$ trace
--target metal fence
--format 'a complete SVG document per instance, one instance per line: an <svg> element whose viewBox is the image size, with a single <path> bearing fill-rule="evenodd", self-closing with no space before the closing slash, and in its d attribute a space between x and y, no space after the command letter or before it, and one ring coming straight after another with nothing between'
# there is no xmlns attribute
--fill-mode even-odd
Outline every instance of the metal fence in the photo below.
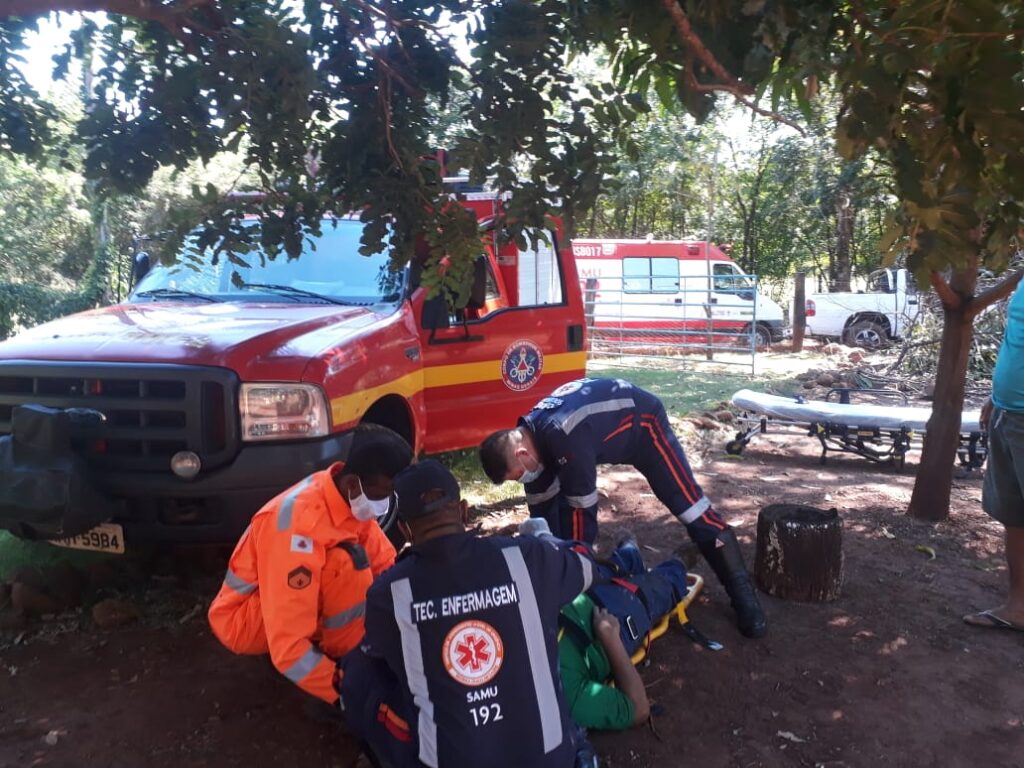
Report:
<svg viewBox="0 0 1024 768"><path fill-rule="evenodd" d="M757 322L757 277L749 275L707 277L703 276L674 278L669 285L659 286L656 277L645 283L629 277L588 277L581 281L589 335L588 356L589 361L628 367L670 366L684 368L710 362L749 368L751 374L755 373L758 348L771 342Z"/></svg>

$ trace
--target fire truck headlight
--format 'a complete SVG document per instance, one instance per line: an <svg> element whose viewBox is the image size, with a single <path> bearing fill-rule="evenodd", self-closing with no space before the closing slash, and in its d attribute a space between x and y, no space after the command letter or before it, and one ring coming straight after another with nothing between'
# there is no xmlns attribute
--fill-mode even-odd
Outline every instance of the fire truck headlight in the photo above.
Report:
<svg viewBox="0 0 1024 768"><path fill-rule="evenodd" d="M172 456L170 464L172 470L175 474L184 479L190 480L197 476L200 470L202 465L200 457L195 453L191 451L179 451Z"/></svg>
<svg viewBox="0 0 1024 768"><path fill-rule="evenodd" d="M302 439L324 436L331 431L325 396L318 386L306 384L269 383L250 383L241 385L240 400L240 410L243 441Z"/></svg>

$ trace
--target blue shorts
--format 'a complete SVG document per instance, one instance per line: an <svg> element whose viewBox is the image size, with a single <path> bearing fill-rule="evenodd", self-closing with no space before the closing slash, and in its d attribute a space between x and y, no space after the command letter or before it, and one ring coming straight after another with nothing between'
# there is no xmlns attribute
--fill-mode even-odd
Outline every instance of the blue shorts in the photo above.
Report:
<svg viewBox="0 0 1024 768"><path fill-rule="evenodd" d="M986 513L1007 527L1017 528L1024 527L1024 412L1011 412L994 406L990 419L989 427L987 467L984 479L982 504Z"/></svg>

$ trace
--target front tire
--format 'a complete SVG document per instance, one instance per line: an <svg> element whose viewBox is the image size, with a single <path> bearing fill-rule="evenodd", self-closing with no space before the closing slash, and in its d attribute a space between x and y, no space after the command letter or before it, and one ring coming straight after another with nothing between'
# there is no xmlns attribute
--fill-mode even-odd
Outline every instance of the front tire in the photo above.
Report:
<svg viewBox="0 0 1024 768"><path fill-rule="evenodd" d="M844 334L844 342L850 346L856 346L871 350L878 349L888 346L889 340L887 331L881 324L872 320L860 320L851 325Z"/></svg>
<svg viewBox="0 0 1024 768"><path fill-rule="evenodd" d="M745 326L743 333L748 336L753 333L754 339L755 349L759 351L765 351L771 346L772 340L771 330L765 325L758 323L752 329L750 325ZM747 346L746 342L743 346Z"/></svg>

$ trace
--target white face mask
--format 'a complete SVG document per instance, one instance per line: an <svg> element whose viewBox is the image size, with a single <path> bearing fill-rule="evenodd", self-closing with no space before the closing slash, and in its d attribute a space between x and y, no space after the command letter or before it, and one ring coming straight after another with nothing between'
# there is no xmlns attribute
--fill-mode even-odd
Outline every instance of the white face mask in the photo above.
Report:
<svg viewBox="0 0 1024 768"><path fill-rule="evenodd" d="M524 469L524 473L520 476L519 481L524 484L532 483L540 477L544 470L544 465L538 462L536 469L531 471L526 468L525 463L524 465L520 459L520 463Z"/></svg>
<svg viewBox="0 0 1024 768"><path fill-rule="evenodd" d="M357 476L360 492L358 496L348 498L353 517L360 521L370 521L383 516L389 511L390 505L390 498L386 497L378 500L370 499L365 495L359 478Z"/></svg>

